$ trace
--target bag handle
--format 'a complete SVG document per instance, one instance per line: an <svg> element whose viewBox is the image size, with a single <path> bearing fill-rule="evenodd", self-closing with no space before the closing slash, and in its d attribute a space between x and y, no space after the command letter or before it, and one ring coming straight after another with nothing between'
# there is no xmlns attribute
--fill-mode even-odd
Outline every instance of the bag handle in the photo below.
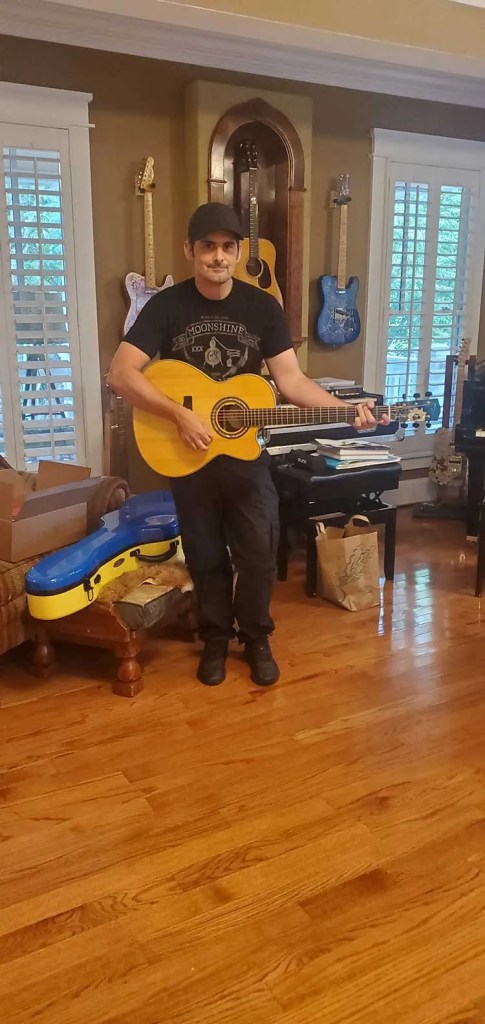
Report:
<svg viewBox="0 0 485 1024"><path fill-rule="evenodd" d="M362 527L366 527L371 525L370 521L366 515L357 513L350 517L345 527L351 526Z"/></svg>
<svg viewBox="0 0 485 1024"><path fill-rule="evenodd" d="M344 537L354 537L375 532L376 528L372 526L367 516L360 514L354 514L348 521L344 530Z"/></svg>

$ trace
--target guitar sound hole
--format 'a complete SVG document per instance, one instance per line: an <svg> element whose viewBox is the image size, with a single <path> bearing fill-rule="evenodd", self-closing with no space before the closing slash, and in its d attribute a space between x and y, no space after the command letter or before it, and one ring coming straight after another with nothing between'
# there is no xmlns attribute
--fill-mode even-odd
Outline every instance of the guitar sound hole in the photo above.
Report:
<svg viewBox="0 0 485 1024"><path fill-rule="evenodd" d="M259 278L263 271L263 263L259 258L255 257L250 257L246 264L246 269L249 276Z"/></svg>
<svg viewBox="0 0 485 1024"><path fill-rule="evenodd" d="M244 427L244 411L239 404L227 402L217 411L217 424L222 434L228 436L240 434Z"/></svg>

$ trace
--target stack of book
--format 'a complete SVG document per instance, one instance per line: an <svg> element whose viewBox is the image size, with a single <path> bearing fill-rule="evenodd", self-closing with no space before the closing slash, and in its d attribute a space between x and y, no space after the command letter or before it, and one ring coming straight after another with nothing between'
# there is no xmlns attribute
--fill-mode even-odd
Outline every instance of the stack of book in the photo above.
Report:
<svg viewBox="0 0 485 1024"><path fill-rule="evenodd" d="M319 453L324 455L327 465L335 470L356 469L380 465L387 465L401 462L400 457L392 454L386 445L375 441L360 439L343 439L315 438Z"/></svg>

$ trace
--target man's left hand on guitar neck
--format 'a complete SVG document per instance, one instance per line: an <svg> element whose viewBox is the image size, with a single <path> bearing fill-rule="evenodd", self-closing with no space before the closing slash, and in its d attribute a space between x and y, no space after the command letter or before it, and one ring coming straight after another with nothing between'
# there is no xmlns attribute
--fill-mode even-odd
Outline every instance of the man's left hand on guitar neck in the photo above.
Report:
<svg viewBox="0 0 485 1024"><path fill-rule="evenodd" d="M280 392L288 402L303 408L327 406L344 406L348 404L335 397L320 387L317 383L306 376L301 370L294 349L289 349L267 360L268 369ZM369 429L377 425L377 421L372 411L375 405L374 399L367 399L356 406L357 412L354 424L357 429ZM388 416L385 415L378 421L386 426L390 421Z"/></svg>

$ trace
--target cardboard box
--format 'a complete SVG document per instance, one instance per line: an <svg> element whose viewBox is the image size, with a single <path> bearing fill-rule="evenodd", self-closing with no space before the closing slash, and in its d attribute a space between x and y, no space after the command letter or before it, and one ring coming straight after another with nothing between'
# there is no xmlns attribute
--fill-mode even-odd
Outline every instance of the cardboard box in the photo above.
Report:
<svg viewBox="0 0 485 1024"><path fill-rule="evenodd" d="M13 469L0 469L0 559L14 562L64 547L86 536L87 524L87 500L99 483L98 478L90 479L90 468L70 464L41 461L33 484Z"/></svg>

